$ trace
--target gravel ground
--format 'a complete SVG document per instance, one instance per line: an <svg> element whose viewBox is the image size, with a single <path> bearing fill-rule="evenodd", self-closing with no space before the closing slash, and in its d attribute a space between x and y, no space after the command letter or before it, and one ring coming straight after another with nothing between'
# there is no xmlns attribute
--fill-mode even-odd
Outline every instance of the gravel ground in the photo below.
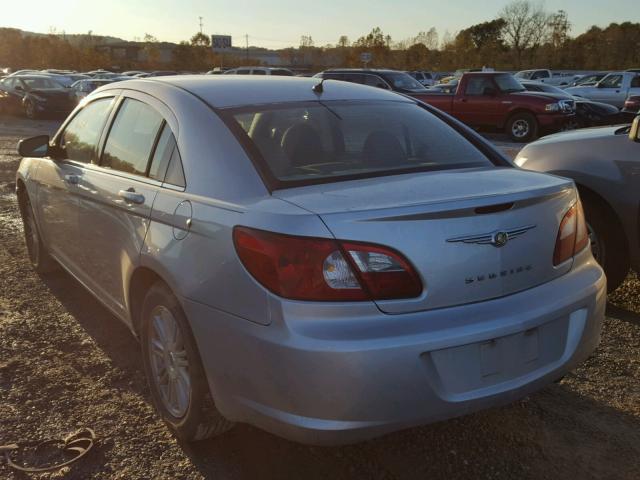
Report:
<svg viewBox="0 0 640 480"><path fill-rule="evenodd" d="M242 424L218 438L192 445L179 445L153 411L140 364L139 347L126 328L64 272L40 278L28 267L15 198L14 177L18 162L14 149L18 137L56 130L56 122L30 122L0 117L0 444L18 440L60 436L84 426L94 428L99 438L93 453L70 467L57 472L29 477L11 472L0 460L0 478L130 479L147 478L187 479L322 478L542 479L591 478L639 480L640 474L640 282L634 274L611 298L600 349L582 366L559 383L511 405L444 422L392 434L376 440L352 446L336 448L307 447L284 440Z"/></svg>

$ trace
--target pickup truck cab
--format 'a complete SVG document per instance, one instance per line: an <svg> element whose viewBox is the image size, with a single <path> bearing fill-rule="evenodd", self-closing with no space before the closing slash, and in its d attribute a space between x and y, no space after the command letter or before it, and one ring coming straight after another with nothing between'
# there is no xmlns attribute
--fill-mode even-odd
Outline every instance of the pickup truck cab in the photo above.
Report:
<svg viewBox="0 0 640 480"><path fill-rule="evenodd" d="M550 132L560 131L573 119L575 112L575 102L565 96L543 92L528 92L510 73L494 72L473 72L463 74L457 89L454 93L432 92L410 94L412 96L453 116L469 126L478 128L485 127L502 129L516 142L527 142L533 140L543 131Z"/></svg>
<svg viewBox="0 0 640 480"><path fill-rule="evenodd" d="M577 75L558 72L553 72L547 69L536 69L532 70L526 70L515 73L515 77L520 80L529 80L559 86L564 86L569 85L577 79Z"/></svg>
<svg viewBox="0 0 640 480"><path fill-rule="evenodd" d="M626 71L622 72L614 72L610 73L594 86L574 87L567 88L566 91L570 94L613 105L619 108L623 107L626 99L632 95L640 95L640 74L633 71Z"/></svg>

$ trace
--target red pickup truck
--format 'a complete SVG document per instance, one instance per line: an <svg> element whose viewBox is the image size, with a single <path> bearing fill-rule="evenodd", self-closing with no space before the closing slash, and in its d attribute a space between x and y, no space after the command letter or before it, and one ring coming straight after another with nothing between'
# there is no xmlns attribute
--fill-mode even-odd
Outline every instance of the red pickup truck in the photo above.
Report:
<svg viewBox="0 0 640 480"><path fill-rule="evenodd" d="M575 102L564 97L550 93L525 91L521 84L509 73L493 72L475 72L463 74L455 93L435 93L426 92L408 94L455 117L469 126L497 128L505 131L516 142L527 142L537 137L539 133L559 131L570 122L575 114Z"/></svg>

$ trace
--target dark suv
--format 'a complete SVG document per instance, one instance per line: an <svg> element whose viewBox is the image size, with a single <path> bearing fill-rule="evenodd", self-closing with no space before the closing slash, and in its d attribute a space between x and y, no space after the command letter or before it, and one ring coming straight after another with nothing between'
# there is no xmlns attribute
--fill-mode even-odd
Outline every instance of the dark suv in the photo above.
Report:
<svg viewBox="0 0 640 480"><path fill-rule="evenodd" d="M409 74L400 71L380 69L332 69L316 74L315 77L319 78L346 81L376 87L408 94L423 93L428 90Z"/></svg>

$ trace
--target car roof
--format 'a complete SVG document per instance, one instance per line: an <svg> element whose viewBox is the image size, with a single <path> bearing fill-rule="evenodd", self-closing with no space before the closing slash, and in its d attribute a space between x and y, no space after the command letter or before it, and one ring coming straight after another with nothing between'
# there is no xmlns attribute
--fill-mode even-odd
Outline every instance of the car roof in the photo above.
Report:
<svg viewBox="0 0 640 480"><path fill-rule="evenodd" d="M412 101L395 93L384 90L337 80L323 80L323 93L315 93L312 88L321 82L319 78L266 76L181 75L179 76L153 77L110 84L100 90L119 89L126 83L127 88L147 92L155 86L160 87L170 85L193 94L215 108L238 107L287 102L305 102L321 100L379 100Z"/></svg>

